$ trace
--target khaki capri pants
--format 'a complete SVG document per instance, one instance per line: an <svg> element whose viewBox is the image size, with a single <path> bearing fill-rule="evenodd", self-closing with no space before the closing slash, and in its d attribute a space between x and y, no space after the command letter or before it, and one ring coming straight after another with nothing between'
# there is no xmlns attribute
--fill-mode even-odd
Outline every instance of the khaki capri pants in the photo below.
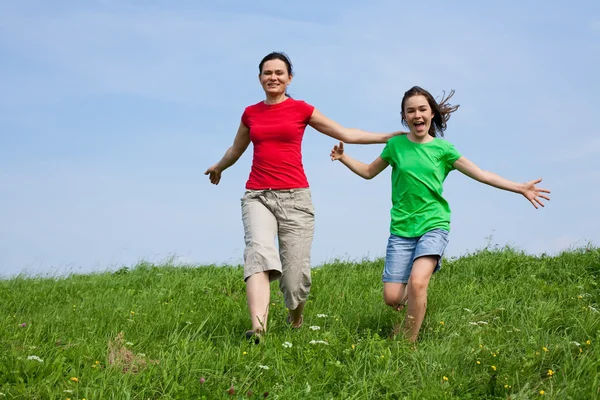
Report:
<svg viewBox="0 0 600 400"><path fill-rule="evenodd" d="M279 286L283 294L286 307L291 310L296 309L299 304L306 301L311 288L310 255L314 232L315 213L310 188L283 190L247 190L241 200L245 240L244 261L244 280L256 273L268 272L270 281L280 280Z"/></svg>

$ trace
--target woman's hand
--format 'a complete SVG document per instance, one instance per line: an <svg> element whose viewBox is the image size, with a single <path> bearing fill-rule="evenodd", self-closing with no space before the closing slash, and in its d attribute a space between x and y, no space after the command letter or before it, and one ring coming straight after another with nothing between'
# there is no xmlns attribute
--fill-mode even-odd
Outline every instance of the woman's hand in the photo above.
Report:
<svg viewBox="0 0 600 400"><path fill-rule="evenodd" d="M216 164L207 169L207 170L204 175L209 175L209 178L211 183L216 185L220 182L221 176L222 171L218 168L217 164Z"/></svg>

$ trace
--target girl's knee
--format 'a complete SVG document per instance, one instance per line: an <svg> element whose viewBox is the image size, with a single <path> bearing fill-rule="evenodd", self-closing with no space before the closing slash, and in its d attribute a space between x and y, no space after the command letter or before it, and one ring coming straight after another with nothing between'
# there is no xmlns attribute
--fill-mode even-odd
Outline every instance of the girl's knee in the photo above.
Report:
<svg viewBox="0 0 600 400"><path fill-rule="evenodd" d="M416 277L411 277L411 292L415 295L417 295L423 292L426 292L428 287L429 281L429 277L422 277L424 278Z"/></svg>
<svg viewBox="0 0 600 400"><path fill-rule="evenodd" d="M398 293L388 293L384 292L384 300L385 304L389 306L394 307L398 306L402 300L402 296Z"/></svg>

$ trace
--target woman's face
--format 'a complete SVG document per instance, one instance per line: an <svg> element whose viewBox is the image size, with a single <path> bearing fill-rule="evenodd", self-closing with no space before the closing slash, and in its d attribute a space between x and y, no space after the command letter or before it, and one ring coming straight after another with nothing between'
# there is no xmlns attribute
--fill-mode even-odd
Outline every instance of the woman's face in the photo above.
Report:
<svg viewBox="0 0 600 400"><path fill-rule="evenodd" d="M262 71L259 76L259 80L265 92L269 96L276 96L285 94L287 87L293 78L289 74L285 62L276 59L267 61L263 65Z"/></svg>

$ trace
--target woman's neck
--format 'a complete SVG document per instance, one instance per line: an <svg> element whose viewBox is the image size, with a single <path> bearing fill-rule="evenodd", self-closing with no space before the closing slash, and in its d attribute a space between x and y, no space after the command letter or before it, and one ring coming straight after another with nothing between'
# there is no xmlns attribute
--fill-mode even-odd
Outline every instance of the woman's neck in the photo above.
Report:
<svg viewBox="0 0 600 400"><path fill-rule="evenodd" d="M265 104L269 105L273 105L281 103L287 99L289 97L285 94L280 94L282 95L272 96L274 97L268 96L264 102Z"/></svg>

